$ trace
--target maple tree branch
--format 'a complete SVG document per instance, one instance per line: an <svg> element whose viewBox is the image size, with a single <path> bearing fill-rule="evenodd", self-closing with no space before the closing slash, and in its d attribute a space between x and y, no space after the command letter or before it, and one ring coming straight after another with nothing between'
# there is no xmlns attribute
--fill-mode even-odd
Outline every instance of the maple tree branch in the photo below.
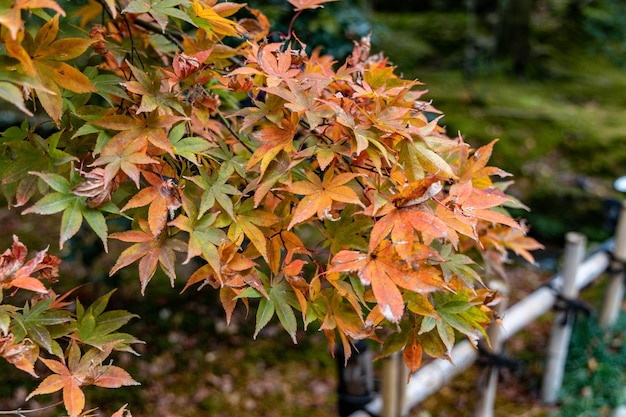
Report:
<svg viewBox="0 0 626 417"><path fill-rule="evenodd" d="M222 113L219 109L216 109L216 114L217 112L218 116L222 122L228 130L234 137L238 139L241 144L253 154L255 150L251 148L248 144L241 140L241 139L237 133L232 129L232 127L229 122Z"/></svg>
<svg viewBox="0 0 626 417"><path fill-rule="evenodd" d="M183 38L175 33L168 31L162 31L157 27L152 25L148 22L140 20L134 20L133 24L151 32L162 35L177 46L181 50L183 50L183 46L181 42Z"/></svg>
<svg viewBox="0 0 626 417"><path fill-rule="evenodd" d="M295 21L300 15L303 11L304 10L299 10L299 11L295 13L295 14L291 20L289 25L286 39L291 39L292 35L293 26Z"/></svg>
<svg viewBox="0 0 626 417"><path fill-rule="evenodd" d="M133 24L151 32L161 34L173 43L175 43L177 47L182 49L182 36L172 33L168 31L162 31L156 26L152 25L148 22L140 20L135 20ZM103 0L97 0L103 9L103 11L107 13L111 19L114 19L108 7ZM116 6L117 10L120 15L123 15L125 20L128 28L128 22L125 15L120 8ZM132 44L132 37L131 39L131 46ZM132 49L134 50L134 46Z"/></svg>
<svg viewBox="0 0 626 417"><path fill-rule="evenodd" d="M15 410L4 410L0 411L0 415L10 415L23 416L27 414L38 413L42 411L47 409L54 408L62 404L63 404L63 400L58 402L54 403L40 408L27 410L23 410L19 408Z"/></svg>

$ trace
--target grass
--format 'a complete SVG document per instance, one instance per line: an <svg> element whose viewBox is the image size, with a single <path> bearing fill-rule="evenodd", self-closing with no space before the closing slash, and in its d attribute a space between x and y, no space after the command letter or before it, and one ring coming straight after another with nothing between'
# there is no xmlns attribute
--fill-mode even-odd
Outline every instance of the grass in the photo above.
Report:
<svg viewBox="0 0 626 417"><path fill-rule="evenodd" d="M590 417L609 415L612 410L621 405L626 405L626 398L624 392L626 380L626 318L623 313L613 328L607 332L597 327L597 317L587 317L579 319L576 323L570 344L560 401L560 409L549 417Z"/></svg>
<svg viewBox="0 0 626 417"><path fill-rule="evenodd" d="M530 206L533 211L514 213L528 219L535 235L544 241L559 242L564 233L571 230L583 232L593 240L600 241L609 237L609 232L603 229L603 200L610 198L623 198L612 189L614 179L625 174L626 150L626 119L622 116L626 105L626 72L596 51L591 53L582 46L561 48L542 45L543 50L534 52L535 60L529 64L533 77L519 78L504 75L490 58L477 59L476 70L470 78L463 73L466 22L464 14L406 14L376 14L375 21L385 29L375 39L375 49L385 51L404 76L420 79L429 91L428 97L446 115L442 120L450 135L461 133L467 143L477 147L499 137L491 162L513 174L516 183L508 190ZM478 43L488 37L478 29Z"/></svg>

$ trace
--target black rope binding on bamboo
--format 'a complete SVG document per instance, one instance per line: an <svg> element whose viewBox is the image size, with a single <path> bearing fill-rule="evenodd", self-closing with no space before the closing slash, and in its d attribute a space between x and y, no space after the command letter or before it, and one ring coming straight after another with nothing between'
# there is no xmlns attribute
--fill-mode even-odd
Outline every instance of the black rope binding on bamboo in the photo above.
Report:
<svg viewBox="0 0 626 417"><path fill-rule="evenodd" d="M607 252L610 260L609 265L607 272L611 275L616 275L622 273L624 274L624 279L626 284L626 261L621 260L617 259L613 251L609 250Z"/></svg>
<svg viewBox="0 0 626 417"><path fill-rule="evenodd" d="M485 347L479 344L478 349L479 356L476 362L477 366L482 367L496 368L500 370L507 369L516 374L521 367L521 362L513 358L502 353L496 353Z"/></svg>
<svg viewBox="0 0 626 417"><path fill-rule="evenodd" d="M557 311L565 313L560 324L564 326L573 324L577 315L582 313L586 316L590 316L592 312L592 308L585 303L577 299L571 299L566 297L559 293L555 293L556 298L554 308Z"/></svg>
<svg viewBox="0 0 626 417"><path fill-rule="evenodd" d="M562 295L559 290L555 286L553 281L550 281L540 286L549 288L554 293L555 297L554 310L562 312L565 312L561 324L563 326L573 323L578 314L583 314L586 316L590 316L593 310L588 304L576 299L571 299Z"/></svg>

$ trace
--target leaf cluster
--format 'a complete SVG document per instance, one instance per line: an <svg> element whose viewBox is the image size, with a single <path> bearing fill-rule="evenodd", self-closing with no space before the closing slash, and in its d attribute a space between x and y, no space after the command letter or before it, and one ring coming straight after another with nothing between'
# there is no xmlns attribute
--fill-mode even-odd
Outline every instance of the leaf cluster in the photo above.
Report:
<svg viewBox="0 0 626 417"><path fill-rule="evenodd" d="M295 342L298 328L314 324L323 330L333 348L338 335L348 358L352 341L367 338L384 341L384 355L405 348L405 362L413 371L419 367L422 351L432 356L447 356L458 332L474 339L492 319L493 294L484 288L484 275L475 262L480 256L499 272L510 250L532 261L531 250L540 246L525 235L525 227L507 215L505 207L517 202L506 194L505 170L487 165L496 141L474 150L459 137L449 137L438 122L442 114L422 97L426 92L419 81L403 79L383 55L372 53L369 38L361 39L342 63L308 45L293 30L270 42L271 24L261 11L239 3L210 0L176 1L92 1L68 14L54 0L18 2L0 13L1 37L7 48L0 65L0 75L12 86L3 97L23 112L46 118L54 133L44 136L27 121L0 134L0 176L5 196L15 206L27 206L23 214L61 214L60 247L86 223L100 238L106 251L109 238L128 243L110 273L136 264L143 293L159 267L171 280L184 279L185 289L198 284L216 288L229 321L237 304L257 301L256 334L275 316ZM97 309L77 308L75 340L88 344L95 340L128 344L128 339L113 339L99 326ZM53 371L62 377L84 372L78 354L73 354ZM295 11L291 24L305 10L323 7L325 0L289 0ZM42 24L32 35L21 19L23 8L34 9ZM109 233L111 219L122 216L133 220L130 229ZM193 262L197 269L189 277L179 277L176 264ZM60 25L82 27L85 37L65 37Z"/></svg>
<svg viewBox="0 0 626 417"><path fill-rule="evenodd" d="M46 250L39 252L27 262L27 248L14 236L13 246L0 255L0 281L3 289L12 291L0 301L0 356L17 368L39 378L34 365L39 361L51 372L26 399L39 395L62 391L64 405L69 417L93 415L90 411L84 411L85 405L84 387L91 386L114 388L138 384L124 369L113 364L109 357L113 351L124 351L136 354L131 345L140 342L131 335L117 331L136 315L123 310L105 310L114 290L98 299L86 309L77 298L74 303L67 301L72 291L60 296L43 284L47 282L57 282L59 259L47 254ZM26 298L22 307L17 305L25 290L36 294ZM113 416L123 417L125 406Z"/></svg>

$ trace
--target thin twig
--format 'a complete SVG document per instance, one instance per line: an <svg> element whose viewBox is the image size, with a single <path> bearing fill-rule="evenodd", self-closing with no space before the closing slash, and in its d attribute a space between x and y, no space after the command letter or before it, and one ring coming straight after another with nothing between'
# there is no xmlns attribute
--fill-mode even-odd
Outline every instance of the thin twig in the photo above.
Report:
<svg viewBox="0 0 626 417"><path fill-rule="evenodd" d="M33 413L37 413L47 409L54 408L64 403L62 402L64 401L59 401L59 402L43 407L35 409L27 410L18 409L14 410L4 411L0 411L0 415L15 415L20 416Z"/></svg>

